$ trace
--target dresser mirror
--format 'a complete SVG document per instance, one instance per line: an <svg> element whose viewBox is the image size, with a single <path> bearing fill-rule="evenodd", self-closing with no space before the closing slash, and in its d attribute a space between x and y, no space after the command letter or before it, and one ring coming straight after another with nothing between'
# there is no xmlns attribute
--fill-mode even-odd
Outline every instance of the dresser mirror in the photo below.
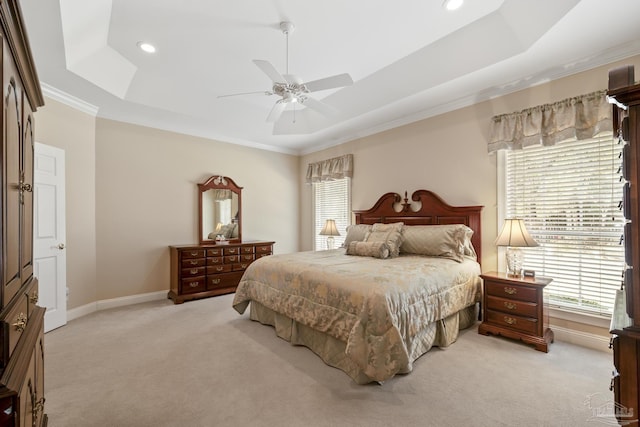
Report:
<svg viewBox="0 0 640 427"><path fill-rule="evenodd" d="M200 244L214 244L222 242L241 242L241 193L242 187L237 186L231 178L223 176L212 176L204 183L198 184L199 194L199 228Z"/></svg>

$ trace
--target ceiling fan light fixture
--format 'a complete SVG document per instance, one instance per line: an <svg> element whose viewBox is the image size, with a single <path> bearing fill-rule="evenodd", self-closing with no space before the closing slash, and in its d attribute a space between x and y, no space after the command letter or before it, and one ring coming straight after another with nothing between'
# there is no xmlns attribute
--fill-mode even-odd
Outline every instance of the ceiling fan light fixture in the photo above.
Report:
<svg viewBox="0 0 640 427"><path fill-rule="evenodd" d="M463 5L464 1L465 0L444 0L443 5L444 8L449 11L453 11L458 9Z"/></svg>

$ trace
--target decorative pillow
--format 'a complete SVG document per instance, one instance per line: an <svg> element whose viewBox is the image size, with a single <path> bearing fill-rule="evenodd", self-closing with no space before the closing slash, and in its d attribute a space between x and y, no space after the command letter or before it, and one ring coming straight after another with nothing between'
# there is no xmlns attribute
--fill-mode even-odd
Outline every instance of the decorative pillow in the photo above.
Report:
<svg viewBox="0 0 640 427"><path fill-rule="evenodd" d="M357 224L355 225L351 225L347 226L346 230L347 234L344 242L342 247L347 248L351 242L359 242L364 241L367 232L371 230L372 225L368 224Z"/></svg>
<svg viewBox="0 0 640 427"><path fill-rule="evenodd" d="M389 257L395 257L399 255L399 249L402 242L402 230L405 223L399 222L397 223L385 224L379 223L373 224L372 228L365 236L365 242L385 242L389 248L390 253Z"/></svg>
<svg viewBox="0 0 640 427"><path fill-rule="evenodd" d="M389 248L385 242L373 242L353 241L347 246L346 251L346 255L351 255L366 256L384 259L389 257Z"/></svg>
<svg viewBox="0 0 640 427"><path fill-rule="evenodd" d="M475 257L475 251L471 243L471 237L474 231L463 224L452 224L448 225L426 225L406 226L403 230L403 242L400 249L402 253L407 253L423 255L443 257L462 262L465 256Z"/></svg>

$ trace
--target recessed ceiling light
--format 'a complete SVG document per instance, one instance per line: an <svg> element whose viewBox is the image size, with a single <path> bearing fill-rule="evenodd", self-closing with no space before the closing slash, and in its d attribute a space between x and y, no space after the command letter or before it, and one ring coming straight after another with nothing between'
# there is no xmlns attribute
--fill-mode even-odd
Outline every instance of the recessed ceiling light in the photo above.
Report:
<svg viewBox="0 0 640 427"><path fill-rule="evenodd" d="M140 41L137 44L138 47L145 52L150 53L155 53L156 49L155 46L147 42Z"/></svg>
<svg viewBox="0 0 640 427"><path fill-rule="evenodd" d="M443 5L447 10L452 11L457 9L461 7L464 1L465 0L445 0L443 4Z"/></svg>

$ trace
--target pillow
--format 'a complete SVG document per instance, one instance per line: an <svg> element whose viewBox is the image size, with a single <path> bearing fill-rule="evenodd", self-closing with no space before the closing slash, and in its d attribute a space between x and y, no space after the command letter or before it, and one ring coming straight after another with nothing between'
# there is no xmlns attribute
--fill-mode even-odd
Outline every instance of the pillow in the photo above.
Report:
<svg viewBox="0 0 640 427"><path fill-rule="evenodd" d="M405 223L399 222L397 223L385 224L377 223L373 225L370 231L365 236L365 242L385 242L389 248L390 253L389 257L395 257L399 255L399 249L402 242L402 230Z"/></svg>
<svg viewBox="0 0 640 427"><path fill-rule="evenodd" d="M366 256L384 259L388 257L390 252L389 248L385 242L373 242L353 241L347 246L346 250L346 254L349 255Z"/></svg>
<svg viewBox="0 0 640 427"><path fill-rule="evenodd" d="M426 225L406 226L403 230L403 242L400 249L402 253L407 253L423 255L443 257L462 262L465 256L475 257L475 251L471 243L471 237L474 231L463 224L451 224L447 225Z"/></svg>
<svg viewBox="0 0 640 427"><path fill-rule="evenodd" d="M372 225L368 224L357 224L355 225L351 225L347 226L346 230L347 234L344 241L343 246L344 248L348 248L349 244L355 241L355 242L364 241L367 232L371 230Z"/></svg>

